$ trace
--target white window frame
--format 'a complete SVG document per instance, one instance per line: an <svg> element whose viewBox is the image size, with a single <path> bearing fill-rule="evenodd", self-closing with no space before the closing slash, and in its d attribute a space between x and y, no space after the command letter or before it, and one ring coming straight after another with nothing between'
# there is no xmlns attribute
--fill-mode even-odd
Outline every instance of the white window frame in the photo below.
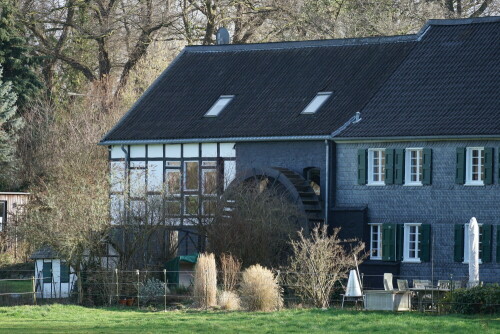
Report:
<svg viewBox="0 0 500 334"><path fill-rule="evenodd" d="M404 224L404 233L403 256L403 262L409 262L420 263L421 248L420 231L421 223L410 223L408 224ZM416 238L414 242L416 243L415 251L417 256L410 257L410 230L412 227L416 227Z"/></svg>
<svg viewBox="0 0 500 334"><path fill-rule="evenodd" d="M405 151L405 185L410 186L422 186L423 172L423 148L407 148ZM416 167L417 169L416 176L417 174L417 181L411 181L412 171L412 152L417 152L417 161L422 163L417 163Z"/></svg>
<svg viewBox="0 0 500 334"><path fill-rule="evenodd" d="M382 260L382 224L369 224L370 226L370 259L373 260ZM377 238L377 240L375 241L373 237L375 234ZM374 242L376 242L378 247L374 247ZM374 229L376 228L377 230Z"/></svg>
<svg viewBox="0 0 500 334"><path fill-rule="evenodd" d="M302 114L315 114L330 97L332 94L332 92L318 92L316 96L315 96L301 113Z"/></svg>
<svg viewBox="0 0 500 334"><path fill-rule="evenodd" d="M464 254L463 252L464 259L463 263L468 265L469 261L469 235L468 231L469 227L469 223L465 224L464 225L464 240L463 246L464 244ZM483 225L482 223L478 223L479 231L479 264L483 263L482 262L481 255L482 257L482 237L483 231L482 229Z"/></svg>
<svg viewBox="0 0 500 334"><path fill-rule="evenodd" d="M217 117L226 107L232 100L234 97L234 95L221 95L217 100L206 113L203 117Z"/></svg>
<svg viewBox="0 0 500 334"><path fill-rule="evenodd" d="M484 147L466 147L466 180L465 185L484 186L484 153L485 155ZM479 150L479 160L478 164L479 172L479 176L480 180L473 180L472 159L472 155L475 150Z"/></svg>
<svg viewBox="0 0 500 334"><path fill-rule="evenodd" d="M376 185L378 186L385 185L385 148L371 148L369 149L368 150L368 185ZM381 180L375 181L374 180L374 175L373 171L374 165L373 161L374 159L374 153L377 152L383 152L384 154L384 158L383 163L380 163L380 157L379 160L379 173L378 173Z"/></svg>

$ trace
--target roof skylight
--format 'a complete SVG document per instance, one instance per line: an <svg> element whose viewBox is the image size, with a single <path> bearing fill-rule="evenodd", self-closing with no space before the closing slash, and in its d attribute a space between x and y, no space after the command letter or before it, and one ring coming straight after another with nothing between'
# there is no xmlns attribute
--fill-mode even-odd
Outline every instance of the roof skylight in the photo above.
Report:
<svg viewBox="0 0 500 334"><path fill-rule="evenodd" d="M204 116L207 117L217 117L220 113L234 97L234 95L221 95L219 98L212 106Z"/></svg>
<svg viewBox="0 0 500 334"><path fill-rule="evenodd" d="M312 114L316 113L319 109L329 98L332 94L332 92L319 92L301 113L302 114Z"/></svg>

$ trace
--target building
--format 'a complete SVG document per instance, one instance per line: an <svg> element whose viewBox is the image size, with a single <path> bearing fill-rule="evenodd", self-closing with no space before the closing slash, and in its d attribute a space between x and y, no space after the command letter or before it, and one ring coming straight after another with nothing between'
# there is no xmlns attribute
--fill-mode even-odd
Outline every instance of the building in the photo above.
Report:
<svg viewBox="0 0 500 334"><path fill-rule="evenodd" d="M280 183L288 190L311 224L324 222L342 227L344 236L365 240L371 254L361 270L368 274L390 272L402 276L448 279L450 274L460 277L466 276L467 266L463 263L464 225L474 215L482 225L482 253L481 280L496 281L500 273L500 174L500 97L500 17L457 20L431 20L415 35L369 38L237 45L187 46L100 143L110 147L112 217L116 220L125 205L147 212L149 200L159 195L163 183L171 197L167 205L170 219L178 226L189 227L190 218L206 214L212 200L235 178L265 177ZM206 187L210 180L217 180L217 187Z"/></svg>

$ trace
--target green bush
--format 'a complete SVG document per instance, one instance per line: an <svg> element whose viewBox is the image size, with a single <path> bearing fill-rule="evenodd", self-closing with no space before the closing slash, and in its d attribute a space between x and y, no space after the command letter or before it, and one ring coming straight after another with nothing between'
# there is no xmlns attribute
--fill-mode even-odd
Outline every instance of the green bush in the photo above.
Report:
<svg viewBox="0 0 500 334"><path fill-rule="evenodd" d="M475 314L480 313L485 314L500 313L500 284L492 284L490 285L478 286L473 288L465 289L458 289L451 292L445 297L444 303L448 303L448 307L446 309L453 313L470 314Z"/></svg>

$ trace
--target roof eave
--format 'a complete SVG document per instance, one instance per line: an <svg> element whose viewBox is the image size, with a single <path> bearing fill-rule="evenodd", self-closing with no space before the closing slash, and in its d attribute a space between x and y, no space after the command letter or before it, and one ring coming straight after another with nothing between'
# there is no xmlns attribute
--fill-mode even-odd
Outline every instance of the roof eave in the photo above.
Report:
<svg viewBox="0 0 500 334"><path fill-rule="evenodd" d="M168 144L191 143L209 143L217 142L221 143L226 142L251 142L274 141L309 141L330 140L332 139L331 135L308 135L304 136L266 136L244 137L235 137L213 138L195 138L173 139L153 139L131 140L104 140L99 143L99 145L109 146L110 145L133 145L156 144Z"/></svg>
<svg viewBox="0 0 500 334"><path fill-rule="evenodd" d="M491 135L450 135L428 136L395 136L373 137L337 137L333 138L333 142L346 143L373 142L377 142L414 141L450 141L473 140L500 140L500 134L495 134Z"/></svg>

